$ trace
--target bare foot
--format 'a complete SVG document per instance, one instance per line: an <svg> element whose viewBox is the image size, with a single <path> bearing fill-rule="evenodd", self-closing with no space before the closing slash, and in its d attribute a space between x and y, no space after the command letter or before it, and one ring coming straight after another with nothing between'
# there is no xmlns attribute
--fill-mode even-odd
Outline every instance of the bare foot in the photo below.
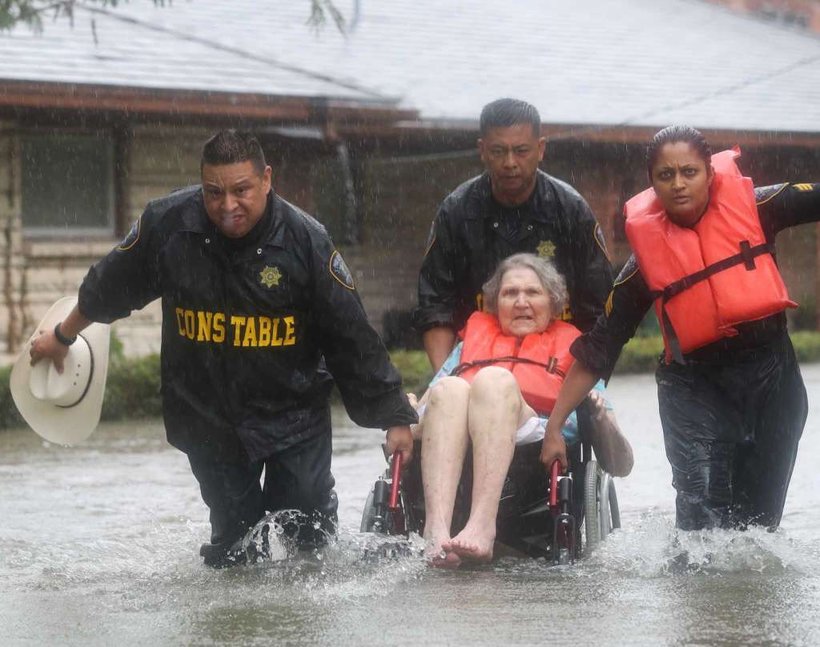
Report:
<svg viewBox="0 0 820 647"><path fill-rule="evenodd" d="M468 525L457 536L451 539L449 543L442 546L445 550L449 549L461 558L465 560L476 562L488 562L492 560L493 555L494 537L494 532L489 534L471 530Z"/></svg>
<svg viewBox="0 0 820 647"><path fill-rule="evenodd" d="M461 558L449 547L450 537L440 540L428 540L425 552L426 557L430 565L439 568L457 568L461 562Z"/></svg>
<svg viewBox="0 0 820 647"><path fill-rule="evenodd" d="M443 550L439 553L428 557L428 561L430 565L437 568L456 569L461 565L461 558L455 552Z"/></svg>

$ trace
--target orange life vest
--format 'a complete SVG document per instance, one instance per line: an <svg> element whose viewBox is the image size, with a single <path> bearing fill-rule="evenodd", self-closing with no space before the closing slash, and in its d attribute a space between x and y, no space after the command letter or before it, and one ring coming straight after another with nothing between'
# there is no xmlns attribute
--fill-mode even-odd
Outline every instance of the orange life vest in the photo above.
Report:
<svg viewBox="0 0 820 647"><path fill-rule="evenodd" d="M452 372L471 382L482 367L494 364L510 370L515 377L525 401L539 413L547 414L552 411L562 382L574 359L569 350L570 345L581 333L573 325L557 320L553 321L545 331L539 334L531 334L521 338L503 334L496 317L484 312L473 312L459 336L463 339L461 364Z"/></svg>
<svg viewBox="0 0 820 647"><path fill-rule="evenodd" d="M656 299L655 306L665 342L667 364L674 359L682 360L682 355L725 337L737 335L736 324L765 318L797 304L790 300L772 254L774 248L766 242L759 219L751 178L743 177L734 161L741 153L736 149L715 154L711 159L715 171L707 210L692 228L678 226L668 218L652 187L630 199L625 206L627 236L637 259L642 274Z"/></svg>

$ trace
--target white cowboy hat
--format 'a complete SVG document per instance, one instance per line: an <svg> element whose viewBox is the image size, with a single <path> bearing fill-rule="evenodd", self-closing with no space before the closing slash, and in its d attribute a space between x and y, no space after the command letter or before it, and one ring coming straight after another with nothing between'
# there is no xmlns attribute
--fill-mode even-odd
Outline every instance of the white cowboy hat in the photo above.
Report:
<svg viewBox="0 0 820 647"><path fill-rule="evenodd" d="M69 346L62 374L58 373L52 361L42 359L34 366L30 365L29 344L26 345L13 366L10 378L11 395L21 415L35 432L50 442L67 445L78 443L86 439L95 429L100 419L108 362L110 325L93 323L78 335L76 342ZM69 314L77 302L76 297L66 297L59 300L51 307L35 330L32 340L43 331L50 331Z"/></svg>

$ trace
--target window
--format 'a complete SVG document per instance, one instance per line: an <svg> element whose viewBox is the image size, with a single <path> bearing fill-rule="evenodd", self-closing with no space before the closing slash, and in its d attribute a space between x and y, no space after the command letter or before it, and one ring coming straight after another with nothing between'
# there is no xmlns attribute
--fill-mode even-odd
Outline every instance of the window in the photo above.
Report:
<svg viewBox="0 0 820 647"><path fill-rule="evenodd" d="M72 234L111 232L113 228L114 207L113 190L113 144L111 138L103 134L32 134L22 136L22 212L23 226L27 233L49 234L69 229Z"/></svg>

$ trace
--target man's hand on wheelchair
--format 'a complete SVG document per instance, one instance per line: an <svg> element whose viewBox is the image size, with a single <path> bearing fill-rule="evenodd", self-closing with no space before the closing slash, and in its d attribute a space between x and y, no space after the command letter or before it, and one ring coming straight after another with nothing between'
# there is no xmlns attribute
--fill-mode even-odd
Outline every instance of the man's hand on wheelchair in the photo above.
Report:
<svg viewBox="0 0 820 647"><path fill-rule="evenodd" d="M567 465L566 444L560 431L556 432L552 432L548 427L542 443L542 447L540 457L540 461L548 472L551 468L552 464L556 459L560 462L562 471L566 471Z"/></svg>
<svg viewBox="0 0 820 647"><path fill-rule="evenodd" d="M385 451L388 456L392 456L395 451L400 451L402 459L402 464L407 464L412 460L413 454L413 435L408 425L390 427L387 431Z"/></svg>

